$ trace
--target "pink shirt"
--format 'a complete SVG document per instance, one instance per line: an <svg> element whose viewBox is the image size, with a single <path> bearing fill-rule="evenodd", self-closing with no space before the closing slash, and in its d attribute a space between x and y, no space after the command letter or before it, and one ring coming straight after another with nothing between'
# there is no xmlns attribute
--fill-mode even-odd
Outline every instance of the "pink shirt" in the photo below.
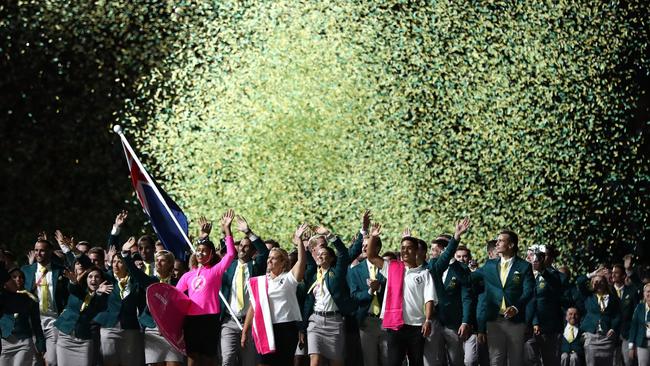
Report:
<svg viewBox="0 0 650 366"><path fill-rule="evenodd" d="M226 255L217 264L210 267L200 267L192 270L184 274L175 287L181 291L187 291L191 302L187 315L197 315L216 314L220 313L220 308L219 293L223 274L235 258L236 253L232 236L227 236L225 240L227 251Z"/></svg>

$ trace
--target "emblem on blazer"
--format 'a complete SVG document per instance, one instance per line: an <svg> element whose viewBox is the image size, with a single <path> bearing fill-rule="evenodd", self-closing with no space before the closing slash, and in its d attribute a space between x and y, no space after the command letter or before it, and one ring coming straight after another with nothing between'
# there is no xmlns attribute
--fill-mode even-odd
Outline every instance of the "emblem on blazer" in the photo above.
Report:
<svg viewBox="0 0 650 366"><path fill-rule="evenodd" d="M544 279L540 280L539 284L539 288L542 289L544 289L546 285L544 280L542 280Z"/></svg>
<svg viewBox="0 0 650 366"><path fill-rule="evenodd" d="M513 275L513 282L516 284L520 284L521 282L521 276L519 272L517 271L515 271Z"/></svg>
<svg viewBox="0 0 650 366"><path fill-rule="evenodd" d="M453 288L452 289L456 287L457 283L456 282L456 277L452 277L450 281L449 288Z"/></svg>

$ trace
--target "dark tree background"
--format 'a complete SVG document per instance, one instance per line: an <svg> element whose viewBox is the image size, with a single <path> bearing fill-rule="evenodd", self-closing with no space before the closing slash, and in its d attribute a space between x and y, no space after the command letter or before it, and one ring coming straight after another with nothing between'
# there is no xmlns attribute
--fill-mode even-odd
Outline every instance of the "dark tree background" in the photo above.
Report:
<svg viewBox="0 0 650 366"><path fill-rule="evenodd" d="M49 9L38 1L19 3L11 0L0 6L0 137L2 148L0 203L0 229L4 234L0 243L21 254L32 245L39 231L44 230L51 236L57 228L79 240L88 240L94 245L104 245L115 216L120 209L129 209L129 222L126 231L135 235L152 228L144 225L146 218L134 196L119 138L112 132L111 127L127 99L135 94L133 83L152 68L165 54L164 44L175 32L167 23L166 9L157 2L143 2L126 13L107 5L100 7L91 4Z"/></svg>

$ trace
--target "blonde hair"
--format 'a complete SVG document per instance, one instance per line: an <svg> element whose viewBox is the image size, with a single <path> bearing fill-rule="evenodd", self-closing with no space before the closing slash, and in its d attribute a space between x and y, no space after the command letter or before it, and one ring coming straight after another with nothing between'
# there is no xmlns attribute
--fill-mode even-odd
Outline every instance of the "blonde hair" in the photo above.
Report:
<svg viewBox="0 0 650 366"><path fill-rule="evenodd" d="M154 256L154 258L161 257L163 257L167 260L173 263L175 261L175 257L173 253L167 250L161 250L157 252L156 252Z"/></svg>
<svg viewBox="0 0 650 366"><path fill-rule="evenodd" d="M279 253L279 254L282 259L284 265L283 268L283 272L289 271L290 267L290 262L288 254L288 252L281 248L275 247L270 250L269 255L270 257L271 253L275 252Z"/></svg>

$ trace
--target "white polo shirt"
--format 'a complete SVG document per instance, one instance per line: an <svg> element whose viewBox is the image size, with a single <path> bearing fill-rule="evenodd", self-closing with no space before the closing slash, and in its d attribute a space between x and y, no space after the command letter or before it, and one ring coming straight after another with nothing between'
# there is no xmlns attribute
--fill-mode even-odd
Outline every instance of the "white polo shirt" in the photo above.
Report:
<svg viewBox="0 0 650 366"><path fill-rule="evenodd" d="M419 266L415 268L405 267L403 290L403 320L405 325L420 326L425 322L426 318L424 310L424 306L427 302L432 301L434 306L436 305L438 300L433 280L427 268L423 266ZM380 273L385 277L387 286L390 282L388 271L389 261L386 259ZM385 295L382 304L382 309L380 317L383 319L386 299Z"/></svg>
<svg viewBox="0 0 650 366"><path fill-rule="evenodd" d="M296 280L291 271L285 272L273 279L267 273L268 281L268 286L267 290L272 321L273 324L302 320L300 309L297 298L296 292L299 282Z"/></svg>

